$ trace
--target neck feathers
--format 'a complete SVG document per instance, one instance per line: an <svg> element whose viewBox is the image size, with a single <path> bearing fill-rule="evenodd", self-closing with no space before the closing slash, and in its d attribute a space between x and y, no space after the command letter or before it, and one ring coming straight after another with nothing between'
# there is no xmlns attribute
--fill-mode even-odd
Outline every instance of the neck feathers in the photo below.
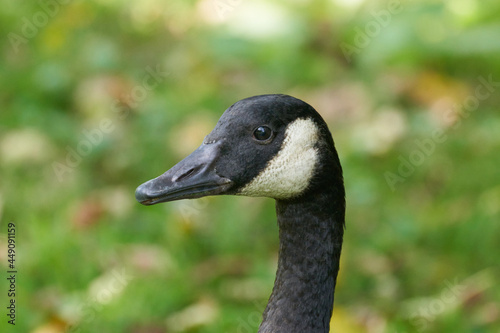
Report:
<svg viewBox="0 0 500 333"><path fill-rule="evenodd" d="M325 190L311 192L307 195L293 201L277 201L276 207L278 219L280 243L278 266L274 288L263 316L263 320L258 333L271 332L285 332L289 333L298 332L329 332L329 325L332 313L336 278L338 273L344 226L344 204L343 185L341 193L332 192L327 190L330 186L323 185Z"/></svg>

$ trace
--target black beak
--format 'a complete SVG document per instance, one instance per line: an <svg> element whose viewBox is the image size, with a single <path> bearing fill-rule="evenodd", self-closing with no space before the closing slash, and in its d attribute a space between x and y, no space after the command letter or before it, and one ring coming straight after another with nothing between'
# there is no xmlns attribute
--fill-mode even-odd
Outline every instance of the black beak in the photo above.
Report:
<svg viewBox="0 0 500 333"><path fill-rule="evenodd" d="M176 200L194 198L199 198L204 196L221 194L228 190L232 184L232 180L219 176L216 172L215 167L215 163L220 155L220 147L221 141L215 143L203 144L187 157L160 176L141 185L137 188L135 194L136 200L145 205L152 205L158 203Z"/></svg>

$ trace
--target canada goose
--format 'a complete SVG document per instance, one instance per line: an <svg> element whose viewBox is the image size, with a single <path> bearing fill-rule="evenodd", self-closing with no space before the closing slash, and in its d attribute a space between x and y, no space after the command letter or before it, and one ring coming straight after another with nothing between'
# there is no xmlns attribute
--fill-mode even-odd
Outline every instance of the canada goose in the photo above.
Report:
<svg viewBox="0 0 500 333"><path fill-rule="evenodd" d="M207 135L199 148L162 175L139 186L135 194L138 201L145 205L182 199L200 198L204 196L225 194L270 197L275 199L280 242L278 264L274 287L263 315L263 319L258 332L302 332L329 332L344 229L345 199L342 170L332 137L325 122L312 106L289 95L261 95L240 100L226 110L211 133Z"/></svg>

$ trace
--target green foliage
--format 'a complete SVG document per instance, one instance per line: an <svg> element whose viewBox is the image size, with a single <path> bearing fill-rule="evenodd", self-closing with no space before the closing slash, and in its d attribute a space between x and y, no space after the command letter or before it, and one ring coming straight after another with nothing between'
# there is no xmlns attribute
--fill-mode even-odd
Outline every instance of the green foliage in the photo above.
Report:
<svg viewBox="0 0 500 333"><path fill-rule="evenodd" d="M0 82L0 267L7 272L7 223L17 224L17 332L255 332L274 280L278 243L273 202L268 199L221 197L143 207L134 201L134 190L139 184L160 174L195 149L227 107L243 97L266 93L287 93L311 103L328 121L343 164L347 196L347 226L334 312L334 325L342 332L497 332L500 327L498 248L500 241L500 120L498 113L500 80L499 1L321 1L263 2L212 0L196 1L51 1L19 4L3 1L0 16L1 45ZM5 306L7 285L2 278L0 299ZM3 314L1 326L14 331Z"/></svg>

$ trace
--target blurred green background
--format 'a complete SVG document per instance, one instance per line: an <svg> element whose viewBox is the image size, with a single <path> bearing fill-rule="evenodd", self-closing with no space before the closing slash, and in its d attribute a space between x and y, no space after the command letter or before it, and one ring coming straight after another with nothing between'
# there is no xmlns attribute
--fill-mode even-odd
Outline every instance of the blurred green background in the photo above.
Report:
<svg viewBox="0 0 500 333"><path fill-rule="evenodd" d="M209 198L144 207L135 202L134 191L139 184L159 175L196 148L227 107L242 98L265 93L286 93L305 100L318 110L328 122L343 164L347 196L347 226L335 302L333 325L337 332L499 332L500 326L500 293L499 282L500 206L500 2L493 0L422 1L304 0L283 1L209 0L198 1L120 0L14 2L2 0L0 16L0 173L0 270L1 332L59 333L64 332L255 332L274 281L278 242L273 199L230 197ZM15 327L7 324L7 223L16 223L17 315Z"/></svg>

